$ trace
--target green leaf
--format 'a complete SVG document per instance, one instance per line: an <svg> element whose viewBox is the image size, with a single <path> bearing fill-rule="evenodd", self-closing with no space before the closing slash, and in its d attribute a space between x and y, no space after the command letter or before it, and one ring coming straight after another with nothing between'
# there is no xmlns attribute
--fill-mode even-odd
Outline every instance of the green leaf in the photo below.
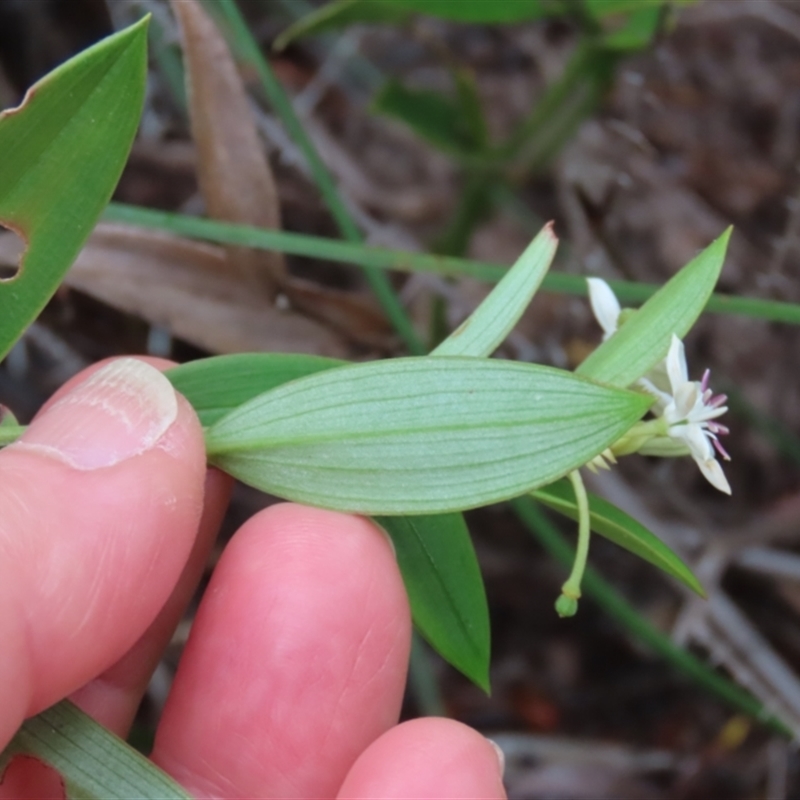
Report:
<svg viewBox="0 0 800 800"><path fill-rule="evenodd" d="M597 348L577 369L575 373L617 386L629 386L666 357L673 334L683 339L701 313L712 293L722 268L731 229L729 229L675 275L623 324L615 334Z"/></svg>
<svg viewBox="0 0 800 800"><path fill-rule="evenodd" d="M145 800L190 800L190 795L174 781L150 761L68 701L64 700L25 722L4 751L0 755L0 778L11 759L18 755L31 756L53 767L64 778L67 800L127 800L134 798Z"/></svg>
<svg viewBox="0 0 800 800"><path fill-rule="evenodd" d="M706 597L703 588L691 571L679 557L659 539L640 523L607 501L589 492L590 518L592 530L654 565L676 579L701 596ZM573 490L567 480L562 480L532 492L535 499L574 520L578 521L578 512Z"/></svg>
<svg viewBox="0 0 800 800"><path fill-rule="evenodd" d="M510 2L499 2L495 0L469 0L465 3L454 0L335 0L325 4L296 22L284 31L274 42L274 49L282 50L298 38L314 35L359 23L373 23L396 24L403 23L413 14L418 13L458 22L473 23L509 23L563 14L569 9L566 0L514 0Z"/></svg>
<svg viewBox="0 0 800 800"><path fill-rule="evenodd" d="M372 106L373 110L391 116L407 125L418 135L440 149L458 155L475 152L478 148L473 136L456 101L439 92L428 90L407 88L398 80L393 78L386 81L374 99Z"/></svg>
<svg viewBox="0 0 800 800"><path fill-rule="evenodd" d="M549 483L588 461L631 427L645 412L653 400L640 394L598 385L557 369L505 361L438 356L431 358L406 358L345 366L293 381L247 402L209 428L205 442L211 462L243 481L278 496L323 507L365 514L432 514L471 508L516 496Z"/></svg>
<svg viewBox="0 0 800 800"><path fill-rule="evenodd" d="M396 4L385 0L334 0L323 5L294 23L275 39L273 49L281 51L298 38L315 35L359 23L383 23L394 24L403 22L410 16L411 12Z"/></svg>
<svg viewBox="0 0 800 800"><path fill-rule="evenodd" d="M80 250L110 198L122 170L136 130L143 103L146 72L146 32L148 17L131 27L100 42L47 75L31 88L20 107L0 113L0 224L16 231L28 245L16 277L0 282L0 354L2 358L51 297Z"/></svg>
<svg viewBox="0 0 800 800"><path fill-rule="evenodd" d="M382 517L377 521L390 533L395 545L399 565L409 596L414 623L433 647L447 660L488 692L489 642L489 621L484 587L463 517L459 514L441 514L436 516ZM262 353L219 356L203 359L173 368L166 372L174 387L190 401L205 427L212 424L235 408L270 389L300 377L340 366L345 362L302 354L270 354Z"/></svg>
<svg viewBox="0 0 800 800"><path fill-rule="evenodd" d="M414 622L420 632L445 659L488 693L489 689L490 631L488 608L482 577L466 524L461 514L445 514L432 516L377 517L376 521L387 530L395 545L398 561L409 597Z"/></svg>
<svg viewBox="0 0 800 800"><path fill-rule="evenodd" d="M607 49L619 51L631 51L645 48L651 42L658 31L662 18L661 9L657 4L637 9L627 18L622 26L605 34L602 38L602 46Z"/></svg>
<svg viewBox="0 0 800 800"><path fill-rule="evenodd" d="M388 4L408 11L457 22L487 24L502 24L536 19L565 13L570 5L560 0L484 0L463 0L459 1L449 0L383 0Z"/></svg>
<svg viewBox="0 0 800 800"><path fill-rule="evenodd" d="M217 356L201 359L172 368L165 373L176 389L187 398L197 413L204 427L210 426L238 406L267 391L297 378L344 365L349 362L324 357L302 354L256 353Z"/></svg>
<svg viewBox="0 0 800 800"><path fill-rule="evenodd" d="M504 341L530 303L546 274L554 257L558 241L552 231L552 224L547 224L486 298L464 322L430 354L433 355L487 357Z"/></svg>

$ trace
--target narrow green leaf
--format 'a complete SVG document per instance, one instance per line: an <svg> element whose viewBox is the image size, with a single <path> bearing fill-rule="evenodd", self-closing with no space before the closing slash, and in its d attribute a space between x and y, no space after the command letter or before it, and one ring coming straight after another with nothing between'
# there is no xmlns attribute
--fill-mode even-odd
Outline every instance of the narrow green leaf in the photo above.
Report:
<svg viewBox="0 0 800 800"><path fill-rule="evenodd" d="M790 739L794 738L791 728L767 709L761 701L703 662L698 657L674 644L670 637L656 628L644 617L607 581L589 566L583 578L582 587L586 596L591 598L625 629L637 639L661 656L677 670L732 708L760 721L773 731ZM574 562L574 550L547 517L538 504L529 497L519 497L512 501L512 506L521 520L547 551L567 568Z"/></svg>
<svg viewBox="0 0 800 800"><path fill-rule="evenodd" d="M492 291L467 319L433 351L431 355L487 357L503 342L530 303L546 274L554 257L558 241L552 230L552 225L548 223L531 243Z"/></svg>
<svg viewBox="0 0 800 800"><path fill-rule="evenodd" d="M455 257L386 249L355 242L344 242L328 238L281 231L272 231L122 204L110 203L103 219L167 231L190 238L264 249L273 249L292 254L325 259L341 263L356 264L373 269L427 273L448 276L467 276L490 283L499 281L507 272L507 266ZM705 311L712 313L736 314L759 319L796 325L800 324L800 304L727 295L717 293L710 297ZM551 271L542 282L542 290L579 296L588 295L586 280L581 276ZM608 281L621 301L631 303L645 301L659 290L659 286L638 282Z"/></svg>
<svg viewBox="0 0 800 800"><path fill-rule="evenodd" d="M489 131L482 100L479 93L475 73L470 68L463 67L453 69L452 73L456 88L457 104L461 120L474 149L480 152L489 146Z"/></svg>
<svg viewBox="0 0 800 800"><path fill-rule="evenodd" d="M413 12L457 22L485 24L504 24L536 19L561 14L567 10L569 5L561 0L517 0L502 2L498 0L464 0L457 2L450 0L382 0L388 4Z"/></svg>
<svg viewBox="0 0 800 800"><path fill-rule="evenodd" d="M409 17L411 12L393 3L382 0L333 0L316 9L295 22L275 39L273 49L281 51L298 38L316 35L327 31L339 29L355 23L383 23L394 24L402 22Z"/></svg>
<svg viewBox="0 0 800 800"><path fill-rule="evenodd" d="M204 427L210 426L238 406L271 389L298 378L349 363L335 359L303 354L255 353L217 356L201 359L172 368L165 373L176 389L187 398L197 413Z"/></svg>
<svg viewBox="0 0 800 800"><path fill-rule="evenodd" d="M661 8L657 5L653 5L640 8L631 13L622 26L605 34L602 38L602 46L607 49L619 51L632 51L644 48L648 46L658 31L662 18Z"/></svg>
<svg viewBox="0 0 800 800"><path fill-rule="evenodd" d="M385 528L395 545L398 561L409 597L414 622L420 632L445 659L483 689L489 693L490 627L487 601L480 570L467 527L461 514L445 514L431 516L377 517L376 522Z"/></svg>
<svg viewBox="0 0 800 800"><path fill-rule="evenodd" d="M18 755L31 756L49 765L62 775L68 800L190 800L190 795L150 761L68 701L64 700L25 722L4 751L0 755L0 778L11 759Z"/></svg>
<svg viewBox="0 0 800 800"><path fill-rule="evenodd" d="M406 358L346 366L293 381L247 402L208 429L206 441L210 461L241 480L278 496L323 507L366 514L433 514L475 507L516 496L546 484L587 462L631 427L646 411L652 400L640 394L598 385L563 371L535 365L496 360L437 356L432 358Z"/></svg>
<svg viewBox="0 0 800 800"><path fill-rule="evenodd" d="M16 231L28 245L16 277L0 282L0 355L1 359L50 298L74 260L110 198L126 160L141 115L146 75L146 32L148 17L135 25L98 43L44 77L30 89L20 107L0 113L0 224Z"/></svg>
<svg viewBox="0 0 800 800"><path fill-rule="evenodd" d="M682 339L699 317L712 293L722 268L731 229L728 230L675 275L660 289L609 339L598 347L577 369L576 373L617 386L629 386L667 356L673 333Z"/></svg>
<svg viewBox="0 0 800 800"><path fill-rule="evenodd" d="M664 5L665 0L583 0L583 4L590 16L599 21L611 15L619 15L634 12L644 7L653 7L658 8Z"/></svg>
<svg viewBox="0 0 800 800"><path fill-rule="evenodd" d="M401 81L392 78L386 81L374 99L372 106L373 110L391 116L409 126L415 133L441 150L457 155L463 155L475 151L478 147L473 134L456 101L437 91L407 88Z"/></svg>
<svg viewBox="0 0 800 800"><path fill-rule="evenodd" d="M596 495L589 493L590 519L592 530L654 565L676 579L701 596L706 597L703 588L691 571L679 557L657 537L637 521L612 504ZM578 520L578 513L573 491L568 481L563 480L534 491L533 496L542 503L574 520Z"/></svg>

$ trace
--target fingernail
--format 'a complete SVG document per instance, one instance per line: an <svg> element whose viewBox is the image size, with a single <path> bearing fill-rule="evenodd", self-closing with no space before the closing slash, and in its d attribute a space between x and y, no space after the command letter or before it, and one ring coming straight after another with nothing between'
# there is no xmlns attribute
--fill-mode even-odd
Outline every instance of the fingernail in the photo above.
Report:
<svg viewBox="0 0 800 800"><path fill-rule="evenodd" d="M505 756L503 751L497 743L490 738L486 737L488 741L495 751L499 766L501 779L504 775L505 769Z"/></svg>
<svg viewBox="0 0 800 800"><path fill-rule="evenodd" d="M111 466L153 448L175 420L178 410L176 394L166 377L150 365L132 358L121 358L100 369L34 420L24 435L13 447L35 451L62 461L80 470L91 470Z"/></svg>

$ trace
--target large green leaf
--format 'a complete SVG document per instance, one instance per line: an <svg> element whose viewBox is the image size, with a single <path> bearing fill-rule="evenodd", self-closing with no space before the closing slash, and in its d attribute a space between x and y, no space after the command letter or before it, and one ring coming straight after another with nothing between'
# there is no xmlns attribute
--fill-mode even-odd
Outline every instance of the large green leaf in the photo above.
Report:
<svg viewBox="0 0 800 800"><path fill-rule="evenodd" d="M641 377L666 357L673 334L682 339L699 317L712 293L722 268L731 229L729 229L675 275L660 289L611 337L597 348L577 369L576 373L616 386L628 386Z"/></svg>
<svg viewBox="0 0 800 800"><path fill-rule="evenodd" d="M641 394L605 387L553 368L495 360L436 356L399 359L346 366L293 381L249 401L210 427L205 440L210 461L248 484L285 498L333 509L369 514L414 514L439 513L475 507L516 496L546 484L588 461L613 442L644 414L652 401Z"/></svg>
<svg viewBox="0 0 800 800"><path fill-rule="evenodd" d="M421 633L444 658L487 692L489 688L490 631L487 601L479 566L466 524L461 514L451 513L440 515L377 517L376 521L387 530L395 545L398 561L408 594L414 622Z"/></svg>
<svg viewBox="0 0 800 800"><path fill-rule="evenodd" d="M592 530L654 565L681 582L701 596L705 596L704 590L691 571L679 557L659 539L640 523L612 504L596 495L589 493L590 519ZM572 519L577 521L579 516L573 490L567 480L561 480L553 484L534 491L533 495L536 499Z"/></svg>
<svg viewBox="0 0 800 800"><path fill-rule="evenodd" d="M126 160L141 115L146 75L146 19L86 50L40 80L29 91L20 107L0 113L0 224L17 232L27 245L18 275L0 283L0 359L49 300L80 250L110 198Z"/></svg>
<svg viewBox="0 0 800 800"><path fill-rule="evenodd" d="M377 520L389 533L395 545L399 565L409 597L414 623L429 642L442 656L477 684L487 690L490 642L488 608L480 571L462 515L456 513L407 517L382 517ZM275 387L300 377L340 366L343 361L302 354L274 354L262 353L218 356L196 361L173 368L166 373L173 384L191 403L204 425L210 425L243 403Z"/></svg>

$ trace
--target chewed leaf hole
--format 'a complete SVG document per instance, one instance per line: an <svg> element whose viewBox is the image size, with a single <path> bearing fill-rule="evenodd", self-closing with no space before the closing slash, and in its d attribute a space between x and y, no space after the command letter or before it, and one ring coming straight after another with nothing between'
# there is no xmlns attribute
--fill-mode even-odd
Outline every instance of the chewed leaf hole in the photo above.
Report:
<svg viewBox="0 0 800 800"><path fill-rule="evenodd" d="M0 224L0 282L10 281L16 278L21 270L21 262L26 246L24 239L15 231Z"/></svg>

